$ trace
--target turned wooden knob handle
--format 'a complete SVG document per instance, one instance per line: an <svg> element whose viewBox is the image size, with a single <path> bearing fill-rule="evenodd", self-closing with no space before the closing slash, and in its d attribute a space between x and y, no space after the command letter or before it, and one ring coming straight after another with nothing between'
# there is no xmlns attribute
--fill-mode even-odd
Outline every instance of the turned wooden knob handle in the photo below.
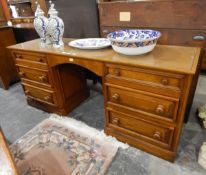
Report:
<svg viewBox="0 0 206 175"><path fill-rule="evenodd" d="M113 75L120 76L120 70L118 69L114 69L113 73L115 74Z"/></svg>
<svg viewBox="0 0 206 175"><path fill-rule="evenodd" d="M119 119L117 118L113 118L112 120L112 124L117 125L119 124Z"/></svg>
<svg viewBox="0 0 206 175"><path fill-rule="evenodd" d="M156 114L161 115L165 114L164 113L164 106L162 105L158 105L156 109Z"/></svg>
<svg viewBox="0 0 206 175"><path fill-rule="evenodd" d="M19 73L20 77L22 77L26 74L24 72L20 71Z"/></svg>
<svg viewBox="0 0 206 175"><path fill-rule="evenodd" d="M44 75L40 76L39 75L39 80L43 82L47 81L47 77Z"/></svg>
<svg viewBox="0 0 206 175"><path fill-rule="evenodd" d="M43 62L43 60L44 59L40 58L39 57L38 62Z"/></svg>
<svg viewBox="0 0 206 175"><path fill-rule="evenodd" d="M25 94L28 95L30 94L30 91L29 90L25 90Z"/></svg>
<svg viewBox="0 0 206 175"><path fill-rule="evenodd" d="M113 95L112 94L112 99L116 101L118 101L120 99L120 95L116 93Z"/></svg>
<svg viewBox="0 0 206 175"><path fill-rule="evenodd" d="M157 131L156 131L153 136L154 139L160 140L161 138L161 133Z"/></svg>
<svg viewBox="0 0 206 175"><path fill-rule="evenodd" d="M49 101L51 101L52 97L51 99L51 95L47 95L49 96L45 96L44 99L44 100Z"/></svg>
<svg viewBox="0 0 206 175"><path fill-rule="evenodd" d="M162 81L163 86L164 85L168 85L169 84L169 80L167 78L163 78Z"/></svg>
<svg viewBox="0 0 206 175"><path fill-rule="evenodd" d="M22 57L22 55L18 54L16 54L16 58L21 59Z"/></svg>

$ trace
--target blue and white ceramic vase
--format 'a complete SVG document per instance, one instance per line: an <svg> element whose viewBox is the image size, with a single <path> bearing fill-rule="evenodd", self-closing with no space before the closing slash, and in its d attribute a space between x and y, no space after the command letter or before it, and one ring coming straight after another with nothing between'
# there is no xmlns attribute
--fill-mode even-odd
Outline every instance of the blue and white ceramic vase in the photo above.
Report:
<svg viewBox="0 0 206 175"><path fill-rule="evenodd" d="M38 3L37 8L35 13L34 26L34 27L36 31L40 37L41 41L41 43L49 44L51 43L47 30L48 23L48 19L44 16L44 11L41 9L39 4Z"/></svg>
<svg viewBox="0 0 206 175"><path fill-rule="evenodd" d="M63 41L62 38L63 40L64 27L64 23L62 19L58 17L58 13L56 9L54 8L54 4L51 4L51 6L48 12L49 17L47 31L49 34L51 38L51 41L54 47L60 47L64 45Z"/></svg>

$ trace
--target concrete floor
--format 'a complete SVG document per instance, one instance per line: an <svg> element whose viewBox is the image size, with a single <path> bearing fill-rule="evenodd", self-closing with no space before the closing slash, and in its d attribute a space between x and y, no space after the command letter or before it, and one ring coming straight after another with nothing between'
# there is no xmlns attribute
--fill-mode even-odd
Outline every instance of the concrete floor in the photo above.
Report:
<svg viewBox="0 0 206 175"><path fill-rule="evenodd" d="M198 151L203 141L206 141L206 131L200 128L200 127L196 120L195 114L197 107L205 103L206 103L206 76L200 76L196 93L188 124L184 126L175 163L168 162L137 149L131 147L125 150L119 149L116 157L109 169L107 173L109 175L177 175L206 175L206 170L202 169L197 163ZM27 104L20 84L18 83L14 85L7 91L0 89L0 124L4 132L7 139L11 143L23 135L36 125L48 117L50 114L29 106ZM69 116L82 121L95 128L102 130L104 125L103 97L101 93L101 85L92 86L90 82L91 94L90 99L88 99L77 108L69 114Z"/></svg>

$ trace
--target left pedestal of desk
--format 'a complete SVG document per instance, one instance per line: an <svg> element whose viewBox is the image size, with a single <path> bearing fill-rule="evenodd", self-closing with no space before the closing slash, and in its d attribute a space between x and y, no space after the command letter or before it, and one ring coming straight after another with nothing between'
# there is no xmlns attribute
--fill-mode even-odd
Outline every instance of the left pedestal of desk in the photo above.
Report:
<svg viewBox="0 0 206 175"><path fill-rule="evenodd" d="M86 80L82 68L75 65L68 64L64 64L52 67L48 66L48 59L51 59L50 55L44 53L19 50L13 50L12 48L11 52L18 72L21 79L22 86L26 95L28 104L30 105L51 113L56 113L62 115L67 115L71 111L89 96L89 92L86 84ZM60 60L62 56L58 56Z"/></svg>
<svg viewBox="0 0 206 175"><path fill-rule="evenodd" d="M11 82L16 80L18 76L15 68L14 62L9 51L6 48L7 46L15 44L16 42L12 29L12 28L5 26L6 27L2 27L4 26L0 27L0 64L0 87L3 87L4 89L8 89Z"/></svg>

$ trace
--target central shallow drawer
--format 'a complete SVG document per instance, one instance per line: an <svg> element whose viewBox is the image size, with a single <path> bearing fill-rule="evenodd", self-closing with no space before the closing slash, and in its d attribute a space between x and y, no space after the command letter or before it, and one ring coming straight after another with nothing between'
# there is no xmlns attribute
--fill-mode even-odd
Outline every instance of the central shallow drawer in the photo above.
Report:
<svg viewBox="0 0 206 175"><path fill-rule="evenodd" d="M54 91L47 90L40 88L28 85L24 83L23 84L22 82L25 93L25 95L28 97L30 97L38 101L45 102L53 105L58 103L57 102L56 97Z"/></svg>
<svg viewBox="0 0 206 175"><path fill-rule="evenodd" d="M128 132L128 134L138 134L136 135L142 138L140 139L147 140L145 141L156 143L157 145L161 145L165 147L170 147L172 140L174 129L173 127L163 126L152 123L151 122L138 119L127 114L122 113L118 111L112 111L108 110L107 113L108 119L107 117L108 126L113 126L114 128L118 128L123 131L126 132ZM143 118L145 118L144 117L140 115L137 117Z"/></svg>
<svg viewBox="0 0 206 175"><path fill-rule="evenodd" d="M157 95L150 93L146 93L142 91L140 91L114 86L116 87L111 86L107 86L108 101L128 107L154 114L160 116L175 120L177 113L178 107L178 103L179 103L178 99L166 98L162 96Z"/></svg>

